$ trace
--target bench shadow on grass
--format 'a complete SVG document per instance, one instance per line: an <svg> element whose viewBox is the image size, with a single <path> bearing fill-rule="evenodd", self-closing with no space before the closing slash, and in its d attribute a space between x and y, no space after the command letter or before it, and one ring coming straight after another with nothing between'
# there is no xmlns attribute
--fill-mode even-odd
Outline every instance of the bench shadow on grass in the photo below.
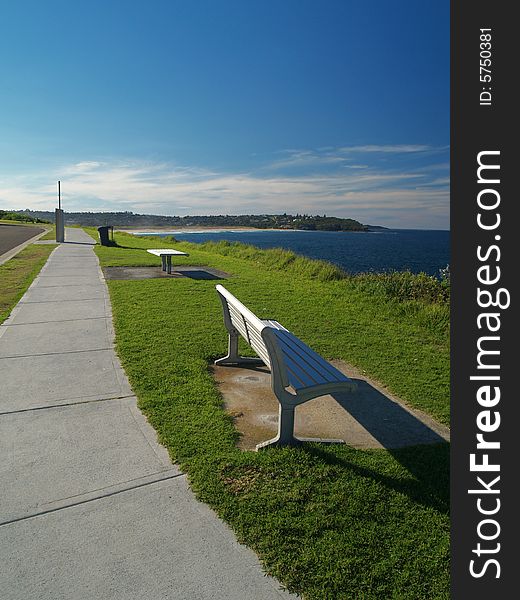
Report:
<svg viewBox="0 0 520 600"><path fill-rule="evenodd" d="M358 387L356 394L333 394L335 401L376 439L411 476L408 480L400 480L352 463L341 452L342 445L304 444L305 451L329 464L352 470L358 475L371 478L392 489L406 495L416 502L444 513L449 511L449 455L450 444L439 434L399 404L391 400L364 380L354 379Z"/></svg>
<svg viewBox="0 0 520 600"><path fill-rule="evenodd" d="M357 390L353 393L340 393L332 395L336 402L360 424L382 447L389 449L407 447L420 444L432 444L445 442L447 440L433 429L433 421L429 424L430 419L425 415L421 415L422 420L397 402L392 400L365 380L355 378L351 378L357 386Z"/></svg>
<svg viewBox="0 0 520 600"><path fill-rule="evenodd" d="M418 446L387 451L413 476L407 480L393 478L382 474L369 468L354 464L346 458L340 456L340 452L333 450L331 446L315 444L305 444L302 449L312 456L332 466L338 466L354 473L359 476L374 480L386 487L407 496L413 501L443 513L448 513L450 504L449 495L449 444L445 442L441 444Z"/></svg>

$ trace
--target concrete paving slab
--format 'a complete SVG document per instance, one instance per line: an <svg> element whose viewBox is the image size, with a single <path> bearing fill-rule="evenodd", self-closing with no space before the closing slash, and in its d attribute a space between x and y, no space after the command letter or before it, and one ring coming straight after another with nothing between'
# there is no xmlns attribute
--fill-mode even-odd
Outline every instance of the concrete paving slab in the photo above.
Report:
<svg viewBox="0 0 520 600"><path fill-rule="evenodd" d="M120 366L113 350L99 350L14 358L0 358L0 380L2 384L2 393L0 401L0 413L10 412L55 405L80 402L100 398L112 398L132 395L132 391Z"/></svg>
<svg viewBox="0 0 520 600"><path fill-rule="evenodd" d="M40 323L22 324L14 326L0 326L0 358L22 356L32 356L42 354L51 354L77 351L78 347L82 350L98 350L112 348L114 336L112 322L110 318L88 319Z"/></svg>
<svg viewBox="0 0 520 600"><path fill-rule="evenodd" d="M66 246L71 243L87 243L94 244L95 240L88 234L83 230L79 228L65 227L65 243L61 245Z"/></svg>
<svg viewBox="0 0 520 600"><path fill-rule="evenodd" d="M65 242L60 245L64 248L67 249L81 248L87 246L93 246L96 242L89 235L82 231L78 230L75 232L71 229L66 230L66 238ZM71 239L74 235L75 239Z"/></svg>
<svg viewBox="0 0 520 600"><path fill-rule="evenodd" d="M46 302L54 301L59 302L66 300L74 301L89 300L108 297L108 292L105 286L80 285L72 286L59 286L40 288L29 288L19 303Z"/></svg>
<svg viewBox="0 0 520 600"><path fill-rule="evenodd" d="M82 274L88 270L96 271L96 267L99 272L99 262L91 249L89 254L91 255L84 257L57 255L55 259L46 264L47 269L41 271L41 275L45 275L47 270L51 271L55 270L70 269L70 270L75 269Z"/></svg>
<svg viewBox="0 0 520 600"><path fill-rule="evenodd" d="M18 304L11 313L9 319L5 321L5 326L30 323L41 323L83 319L103 318L110 314L109 301L104 297L87 300L53 302L28 303Z"/></svg>
<svg viewBox="0 0 520 600"><path fill-rule="evenodd" d="M79 262L68 258L67 260L54 261L46 271L40 273L40 276L46 276L49 274L55 274L55 276L83 276L92 272L95 272L98 264L97 261L91 261L87 262L82 260L82 264L76 264Z"/></svg>
<svg viewBox="0 0 520 600"><path fill-rule="evenodd" d="M87 260L93 257L92 251L93 245L68 246L61 244L52 255L53 257L58 258L78 258Z"/></svg>
<svg viewBox="0 0 520 600"><path fill-rule="evenodd" d="M93 243L75 243L71 244L60 244L59 249L59 255L66 256L70 256L74 255L79 256L88 256L88 251L94 247Z"/></svg>
<svg viewBox="0 0 520 600"><path fill-rule="evenodd" d="M59 277L63 278L80 277L87 277L100 282L100 274L93 267L94 263L90 266L77 267L72 265L68 266L63 266L57 267L56 265L52 265L52 269L43 272L38 276L43 279L50 277Z"/></svg>
<svg viewBox="0 0 520 600"><path fill-rule="evenodd" d="M60 243L59 249L61 254L88 254L88 249L90 249L95 245L93 241L89 242L78 242Z"/></svg>
<svg viewBox="0 0 520 600"><path fill-rule="evenodd" d="M39 276L42 277L50 275L59 276L81 276L99 274L98 261L81 259L81 265L77 259L68 258L64 260L54 261L51 263L47 263L47 268L40 272Z"/></svg>
<svg viewBox="0 0 520 600"><path fill-rule="evenodd" d="M0 492L0 523L19 518L46 510L49 504L60 500L74 503L78 496L118 484L133 487L135 480L154 474L181 472L173 468L166 451L155 442L155 432L137 409L135 398L128 398L5 415L0 418L0 478L2 485Z"/></svg>
<svg viewBox="0 0 520 600"><path fill-rule="evenodd" d="M87 236L84 241L70 241L68 240L64 243L60 244L60 248L63 248L63 252L69 252L80 251L85 249L89 247L93 247L95 244L94 240L88 236Z"/></svg>
<svg viewBox="0 0 520 600"><path fill-rule="evenodd" d="M47 263L47 269L39 274L44 276L47 271L55 271L58 273L62 273L65 269L72 271L73 269L79 273L84 273L97 267L98 263L94 256L87 259L83 258L80 260L69 258L60 258Z"/></svg>
<svg viewBox="0 0 520 600"><path fill-rule="evenodd" d="M196 501L182 477L119 493L113 496L44 515L2 526L1 533L3 541L0 551L0 596L6 600L53 599L90 600L94 598L116 600L271 600L294 597L280 590L278 582L264 576L253 552L237 543L233 534L208 507Z"/></svg>
<svg viewBox="0 0 520 600"><path fill-rule="evenodd" d="M88 268L93 265L97 265L98 263L97 257L91 252L80 256L69 256L56 250L55 252L51 254L47 263L46 266L59 267L67 267Z"/></svg>
<svg viewBox="0 0 520 600"><path fill-rule="evenodd" d="M64 243L61 244L61 246L68 250L71 250L75 248L80 249L87 247L92 247L97 243L91 237L86 234L84 239L74 241L69 239L66 239ZM66 236L67 237L67 233Z"/></svg>
<svg viewBox="0 0 520 600"><path fill-rule="evenodd" d="M76 251L72 252L61 245L52 252L46 265L52 264L67 263L81 265L86 264L90 264L97 261L97 256L92 251L92 247L87 247L79 252Z"/></svg>
<svg viewBox="0 0 520 600"><path fill-rule="evenodd" d="M38 287L53 287L58 286L58 287L66 285L68 286L73 285L94 285L92 286L100 285L100 281L94 277L90 276L79 276L77 275L73 277L67 277L65 281L63 277L50 276L43 278L38 279Z"/></svg>

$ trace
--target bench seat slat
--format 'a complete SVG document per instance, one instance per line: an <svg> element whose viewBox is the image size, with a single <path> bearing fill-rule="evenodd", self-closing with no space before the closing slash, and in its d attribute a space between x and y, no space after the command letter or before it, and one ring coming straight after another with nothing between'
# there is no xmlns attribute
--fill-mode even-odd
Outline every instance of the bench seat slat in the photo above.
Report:
<svg viewBox="0 0 520 600"><path fill-rule="evenodd" d="M338 381L338 376L330 372L327 362L323 359L319 361L316 358L309 354L301 352L299 348L288 344L285 340L280 340L280 346L285 357L289 357L300 365L300 368L306 372L310 377L320 383L333 383Z"/></svg>
<svg viewBox="0 0 520 600"><path fill-rule="evenodd" d="M284 361L291 386L296 390L303 388L312 387L317 385L329 383L328 381L323 378L312 376L302 368L301 364L288 355L284 355Z"/></svg>
<svg viewBox="0 0 520 600"><path fill-rule="evenodd" d="M288 331L278 330L276 336L280 342L281 348L284 354L289 356L294 360L300 363L301 367L313 378L320 382L333 383L340 381L350 381L347 377L319 355Z"/></svg>
<svg viewBox="0 0 520 600"><path fill-rule="evenodd" d="M289 332L287 332L292 344L303 351L307 360L313 360L330 376L332 381L341 380L345 380L349 381L349 378L313 350L293 334ZM280 332L280 336L284 336L284 332Z"/></svg>
<svg viewBox="0 0 520 600"><path fill-rule="evenodd" d="M280 339L284 339L283 332L287 333L290 339L289 346L295 348L297 352L303 351L303 355L307 361L312 357L317 363L317 367L320 372L323 370L326 375L331 377L331 382L335 382L339 379L341 381L345 380L350 381L346 376L318 354L278 322L273 320L265 320L264 323L269 326L281 332L279 336Z"/></svg>
<svg viewBox="0 0 520 600"><path fill-rule="evenodd" d="M289 354L284 354L284 360L290 382L293 388L297 390L303 387L313 387L317 385L322 385L334 383L338 383L337 379L333 380L324 377L319 373L314 370L310 370L293 356Z"/></svg>
<svg viewBox="0 0 520 600"><path fill-rule="evenodd" d="M263 323L268 326L272 327L272 328L284 331L288 331L286 328L281 325L278 321L272 320L263 320Z"/></svg>

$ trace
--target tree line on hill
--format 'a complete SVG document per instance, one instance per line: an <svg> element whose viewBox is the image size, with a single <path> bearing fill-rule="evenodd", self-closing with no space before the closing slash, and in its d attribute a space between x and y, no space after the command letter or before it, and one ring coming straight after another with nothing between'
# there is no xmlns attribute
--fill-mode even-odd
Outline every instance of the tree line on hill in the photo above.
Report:
<svg viewBox="0 0 520 600"><path fill-rule="evenodd" d="M223 215L167 216L140 214L127 211L123 212L65 212L65 220L67 225L98 226L111 225L120 227L249 227L267 229L288 229L334 231L368 231L369 227L354 219L315 215L266 214L260 215ZM54 212L48 211L35 211L27 209L16 211L10 211L10 215L17 215L14 220L35 219L39 222L54 222Z"/></svg>
<svg viewBox="0 0 520 600"><path fill-rule="evenodd" d="M45 219L35 216L28 215L26 211L7 211L0 209L0 219L5 220L14 221L24 223L51 223L51 220Z"/></svg>

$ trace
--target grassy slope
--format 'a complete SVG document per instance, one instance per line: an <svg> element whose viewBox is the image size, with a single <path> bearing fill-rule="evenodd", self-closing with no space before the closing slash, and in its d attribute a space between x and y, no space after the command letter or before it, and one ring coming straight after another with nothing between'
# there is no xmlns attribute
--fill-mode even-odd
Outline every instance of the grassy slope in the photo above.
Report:
<svg viewBox="0 0 520 600"><path fill-rule="evenodd" d="M1 219L0 217L0 224L5 224L21 226L33 227L37 227L44 228L49 225L45 224L35 223L31 223L9 219Z"/></svg>
<svg viewBox="0 0 520 600"><path fill-rule="evenodd" d="M0 324L9 316L11 310L16 304L39 272L55 246L53 245L33 245L28 246L15 256L1 266L0 264Z"/></svg>
<svg viewBox="0 0 520 600"><path fill-rule="evenodd" d="M226 349L226 338L214 281L172 280L109 281L116 328L118 351L142 407L172 455L188 472L193 489L232 526L240 540L255 548L267 570L289 587L309 598L440 598L449 596L448 444L393 451L359 451L345 446L325 447L316 445L258 453L240 452L235 448L236 432L221 407L221 400L207 366ZM283 271L243 259L206 253L193 244L175 243L175 247L190 252L189 263L213 266L234 275L223 283L259 316L276 318L327 358L344 358L370 373L406 400L447 422L449 370L446 330L436 327L436 314L418 303L401 303L362 291L351 281L321 281L291 273L291 264ZM116 234L120 248L96 248L103 265L156 265L159 260L143 250L158 245L157 241Z"/></svg>

